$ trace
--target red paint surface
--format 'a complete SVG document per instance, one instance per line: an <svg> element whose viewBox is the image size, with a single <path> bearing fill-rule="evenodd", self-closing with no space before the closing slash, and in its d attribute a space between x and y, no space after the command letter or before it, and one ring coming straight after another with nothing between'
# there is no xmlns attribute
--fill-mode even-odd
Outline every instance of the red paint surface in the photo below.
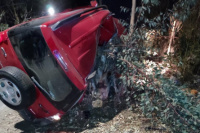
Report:
<svg viewBox="0 0 200 133"><path fill-rule="evenodd" d="M68 69L65 73L76 87L80 90L85 90L87 86L86 78L91 71L93 67L97 50L98 44L103 44L109 40L117 31L115 27L113 18L108 10L96 9L99 11L92 11L81 15L80 17L68 22L61 27L54 31L52 31L51 26L55 23L72 15L84 10L86 9L81 9L76 11L64 13L60 13L56 15L53 19L41 25L41 30L48 46L53 54L53 50L57 50L63 58L64 61L67 65ZM65 113L55 108L49 101L40 91L36 86L36 90L37 96L36 101L28 108L37 118L41 118L48 117L54 115L58 113L64 114ZM0 47L4 48L7 54L7 58L2 55L2 51L0 51L0 67L10 66L14 66L22 70L26 73L26 72L19 60L8 38L7 33L11 28L3 32L0 32L0 34L4 34L4 36L0 38ZM121 35L121 30L117 33ZM42 107L39 106L42 105Z"/></svg>

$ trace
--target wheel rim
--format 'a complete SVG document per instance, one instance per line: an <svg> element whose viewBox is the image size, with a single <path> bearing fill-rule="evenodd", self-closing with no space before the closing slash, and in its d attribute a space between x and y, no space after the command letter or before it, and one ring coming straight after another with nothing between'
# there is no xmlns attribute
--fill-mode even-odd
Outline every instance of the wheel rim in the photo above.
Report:
<svg viewBox="0 0 200 133"><path fill-rule="evenodd" d="M16 106L20 104L22 99L21 93L20 92L17 86L11 81L7 79L3 78L1 78L0 81L0 95L3 99L4 100L10 104Z"/></svg>

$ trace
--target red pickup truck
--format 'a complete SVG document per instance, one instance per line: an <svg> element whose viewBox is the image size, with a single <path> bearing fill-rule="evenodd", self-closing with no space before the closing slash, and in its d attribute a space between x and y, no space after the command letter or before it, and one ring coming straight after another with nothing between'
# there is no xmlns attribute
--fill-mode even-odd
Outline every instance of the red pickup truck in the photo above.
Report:
<svg viewBox="0 0 200 133"><path fill-rule="evenodd" d="M115 35L119 35L118 27L120 26L107 9L106 6L100 6L98 7L88 7L60 13L50 16L41 17L18 25L10 28L0 33L0 98L2 102L11 108L18 111L23 118L34 122L45 123L58 120L81 99L88 85L88 77L91 77L95 63L97 48L107 43Z"/></svg>

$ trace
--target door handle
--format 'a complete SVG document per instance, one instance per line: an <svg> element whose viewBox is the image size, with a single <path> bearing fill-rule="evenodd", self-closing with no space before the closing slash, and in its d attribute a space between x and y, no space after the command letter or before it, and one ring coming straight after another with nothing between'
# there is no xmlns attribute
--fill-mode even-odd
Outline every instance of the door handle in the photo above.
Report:
<svg viewBox="0 0 200 133"><path fill-rule="evenodd" d="M5 51L3 47L1 47L1 49L3 53L4 57L7 57L7 53Z"/></svg>

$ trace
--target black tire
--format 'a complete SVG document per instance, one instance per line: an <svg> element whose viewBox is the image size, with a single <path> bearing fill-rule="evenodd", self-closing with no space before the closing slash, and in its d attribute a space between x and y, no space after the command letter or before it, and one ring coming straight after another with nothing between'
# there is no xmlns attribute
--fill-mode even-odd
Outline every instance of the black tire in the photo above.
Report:
<svg viewBox="0 0 200 133"><path fill-rule="evenodd" d="M5 100L1 94L0 97L0 98L3 103L9 107L15 110L21 110L30 106L34 102L36 98L36 94L35 87L32 81L28 76L27 74L26 74L21 70L15 67L9 66L0 69L0 80L4 80L9 81L16 86L20 93L20 101L18 105L14 105L9 103L9 102ZM0 89L4 90L3 89L3 87L0 82Z"/></svg>
<svg viewBox="0 0 200 133"><path fill-rule="evenodd" d="M19 115L26 121L31 122L33 122L35 120L35 116L27 109L21 109L23 110L18 110Z"/></svg>
<svg viewBox="0 0 200 133"><path fill-rule="evenodd" d="M53 123L53 121L51 121L45 118L41 119L37 119L28 109L21 109L23 110L18 110L19 115L26 121L31 123L29 124L33 124L35 127L39 127L48 125Z"/></svg>

